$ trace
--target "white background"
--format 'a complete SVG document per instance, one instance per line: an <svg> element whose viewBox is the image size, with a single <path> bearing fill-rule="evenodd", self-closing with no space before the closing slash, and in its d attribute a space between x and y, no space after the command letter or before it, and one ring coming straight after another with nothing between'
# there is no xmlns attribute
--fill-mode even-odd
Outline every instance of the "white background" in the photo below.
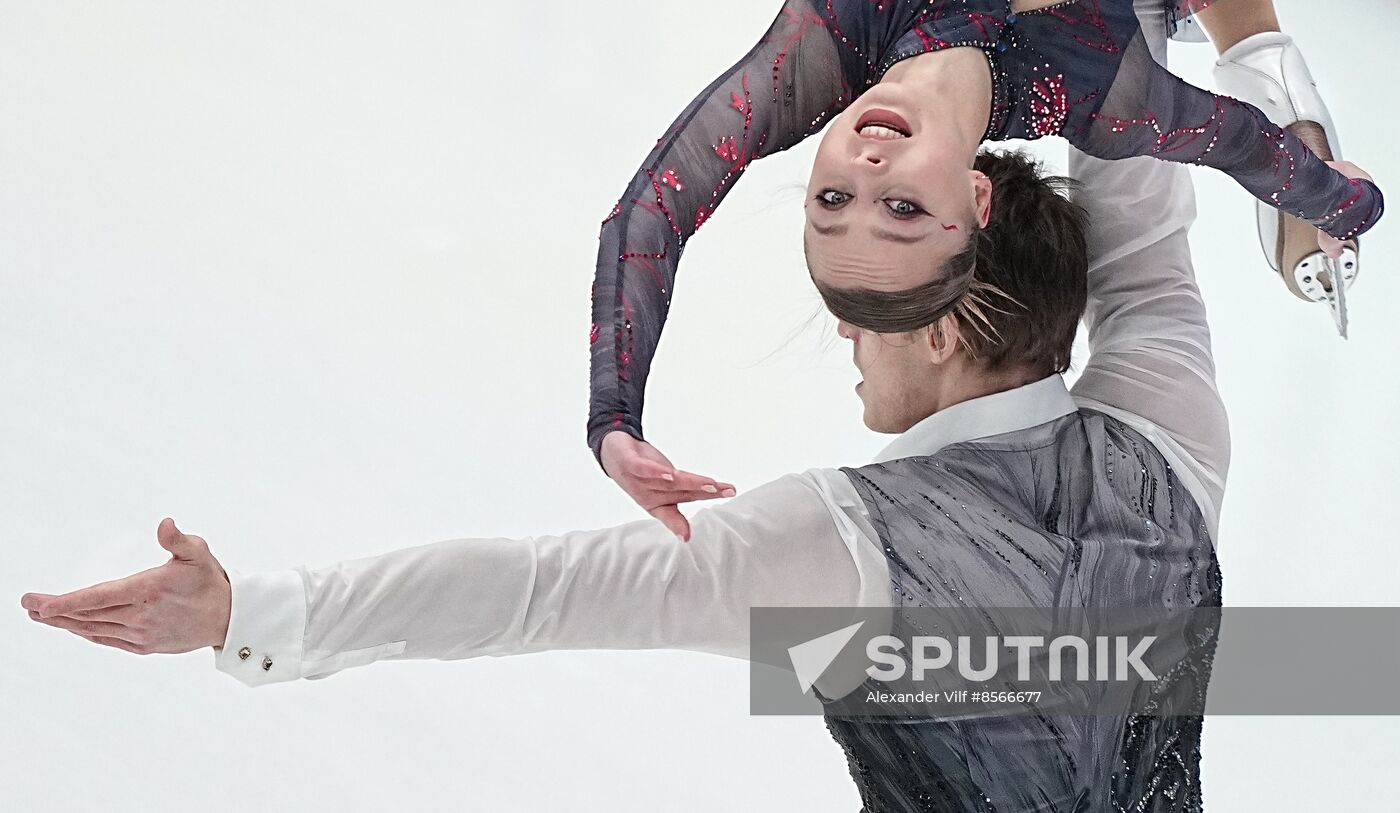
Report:
<svg viewBox="0 0 1400 813"><path fill-rule="evenodd" d="M638 511L598 470L584 443L590 287L599 225L642 158L690 96L747 49L774 16L776 0L611 0L605 3L88 3L2 1L0 16L0 606L0 810L854 810L860 805L842 756L819 720L750 717L743 662L683 653L560 653L445 663L399 662L253 691L214 671L212 652L138 658L29 621L17 602L24 591L63 592L164 562L153 531L168 514L240 571L323 563L451 537L546 533L630 521ZM1234 455L1220 547L1228 604L1394 605L1397 601L1396 500L1400 284L1394 275L1395 214L1365 238L1350 342L1338 339L1325 308L1295 301L1265 266L1253 232L1251 199L1224 176L1200 170L1194 252L1213 327L1221 387L1233 421ZM647 435L680 465L751 488L789 470L864 462L885 440L861 427L853 367L802 268L799 195L816 139L757 165L689 248L648 395ZM1211 811L1376 810L1391 804L1400 725L1395 718L1209 718L1205 728L1204 792ZM1400 177L1394 141L1397 8L1385 0L1285 5L1284 23L1300 40L1342 129L1344 152L1385 182ZM1211 47L1173 45L1177 72L1208 86ZM1062 167L1061 145L1037 145Z"/></svg>

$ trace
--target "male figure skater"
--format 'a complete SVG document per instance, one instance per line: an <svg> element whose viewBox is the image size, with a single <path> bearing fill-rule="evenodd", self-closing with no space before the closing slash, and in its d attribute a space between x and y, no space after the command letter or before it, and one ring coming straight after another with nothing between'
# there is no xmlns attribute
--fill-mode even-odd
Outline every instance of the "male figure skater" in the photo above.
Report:
<svg viewBox="0 0 1400 813"><path fill-rule="evenodd" d="M792 473L696 515L689 545L649 518L606 529L520 539L454 539L320 568L244 575L224 571L203 540L162 521L157 537L173 558L161 567L61 596L28 594L21 599L32 618L141 655L214 647L217 667L250 685L323 676L384 658L458 658L576 648L682 648L747 657L751 606L898 606L910 596L929 606L1207 606L1219 603L1220 581L1213 545L1228 460L1228 429L1214 379L1205 311L1193 278L1186 233L1194 215L1193 191L1185 168L1148 159L1107 163L1076 154L1070 160L1091 222L1086 316L1092 355L1071 394L1059 373L1027 365L1019 355L1067 358L1083 294L1084 256L1075 253L1076 212L1047 186L1027 187L1026 164L1009 157L994 185L1044 221L1000 236L1008 254L988 258L988 270L1020 261L1019 279L994 279L1034 311L997 316L1011 358L990 370L959 342L960 326L948 318L902 342L840 326L853 342L868 425L901 434L869 466ZM1113 725L1058 727L1053 718L918 726L829 720L847 752L868 810L981 810L984 797L1003 810L1057 809L1087 798L1089 809L1187 810L1198 792L1199 718L1130 743L1124 719L1108 717ZM911 771L894 757L913 748L927 755L925 771ZM1137 771L1114 777L1131 744ZM1069 326L1051 339L1041 331L1056 323Z"/></svg>
<svg viewBox="0 0 1400 813"><path fill-rule="evenodd" d="M1219 606L1222 580L1213 549L1230 452L1227 419L1215 383L1205 311L1194 278L1186 236L1196 207L1185 168L1148 158L1105 163L1071 151L1070 170L1085 186L1077 197L1093 226L1084 242L1082 214L1013 156L985 162L1002 205L1015 208L1015 227L1000 230L979 259L979 275L1026 303L1029 312L990 313L1001 339L986 347L952 316L905 337L885 337L840 325L840 335L853 341L867 426L898 435L869 466L792 473L695 515L688 545L651 518L604 529L522 539L453 539L324 567L251 574L225 571L202 538L180 532L168 517L158 526L158 541L173 557L160 567L63 595L27 594L20 600L33 619L142 655L214 647L216 667L251 685L318 677L385 659L448 659L577 648L678 648L747 657L753 606L900 606L911 599L930 606L1156 607ZM1199 810L1199 718L1043 717L908 721L827 719L847 755L867 811ZM1071 392L1062 378L1081 311L1087 323L1091 356Z"/></svg>

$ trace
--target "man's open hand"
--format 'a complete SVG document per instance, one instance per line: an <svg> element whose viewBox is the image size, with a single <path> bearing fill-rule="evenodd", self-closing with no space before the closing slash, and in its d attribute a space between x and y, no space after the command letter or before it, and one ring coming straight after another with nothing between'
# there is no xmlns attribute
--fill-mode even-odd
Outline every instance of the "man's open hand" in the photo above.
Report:
<svg viewBox="0 0 1400 813"><path fill-rule="evenodd" d="M29 593L20 598L31 619L67 630L94 642L139 654L182 653L208 646L221 647L226 638L231 606L231 588L225 572L201 537L182 533L167 516L157 528L158 543L171 554L171 559L161 566L61 595Z"/></svg>

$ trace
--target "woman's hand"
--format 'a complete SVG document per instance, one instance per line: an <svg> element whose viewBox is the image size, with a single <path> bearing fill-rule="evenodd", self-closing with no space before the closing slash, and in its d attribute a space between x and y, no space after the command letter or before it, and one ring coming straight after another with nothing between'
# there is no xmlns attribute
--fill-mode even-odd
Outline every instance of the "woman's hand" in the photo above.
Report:
<svg viewBox="0 0 1400 813"><path fill-rule="evenodd" d="M165 518L157 528L158 543L172 555L164 565L62 595L27 593L20 600L33 620L70 631L91 641L138 654L182 653L208 646L221 648L227 635L231 606L231 587L226 574L201 537L180 532L171 518Z"/></svg>
<svg viewBox="0 0 1400 813"><path fill-rule="evenodd" d="M1319 230L1318 235L1318 243L1323 252L1332 259L1339 259L1342 253L1344 242ZM1368 174L1350 161L1326 161L1329 166L1351 179L1361 178L1370 181L1375 180Z"/></svg>
<svg viewBox="0 0 1400 813"><path fill-rule="evenodd" d="M676 469L672 463L649 443L637 440L625 432L613 431L604 436L600 451L600 460L605 471L630 496L653 517L659 520L681 540L688 542L690 537L690 524L676 506L683 502L735 496L736 491L732 485Z"/></svg>

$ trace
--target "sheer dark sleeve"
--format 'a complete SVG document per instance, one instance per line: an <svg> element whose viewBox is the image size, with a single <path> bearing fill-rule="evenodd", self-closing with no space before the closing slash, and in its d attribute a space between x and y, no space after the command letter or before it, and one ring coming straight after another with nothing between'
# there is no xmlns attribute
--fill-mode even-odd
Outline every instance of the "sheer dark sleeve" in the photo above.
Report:
<svg viewBox="0 0 1400 813"><path fill-rule="evenodd" d="M1226 172L1258 199L1307 221L1335 237L1346 239L1363 233L1376 223L1383 211L1383 198L1378 186L1366 180L1352 180L1328 166L1299 139L1271 122L1262 111L1252 105L1190 85L1153 61L1141 36L1129 43L1118 74L1087 128L1069 138L1079 148L1102 159L1145 155L1176 162L1200 164Z"/></svg>
<svg viewBox="0 0 1400 813"><path fill-rule="evenodd" d="M618 429L640 439L645 382L673 294L677 266L687 239L712 215L727 192L752 160L789 148L821 127L852 98L826 20L805 0L788 0L762 39L747 54L716 79L686 106L643 162L612 212L603 220L592 299L590 409L586 440L597 457L604 434Z"/></svg>

